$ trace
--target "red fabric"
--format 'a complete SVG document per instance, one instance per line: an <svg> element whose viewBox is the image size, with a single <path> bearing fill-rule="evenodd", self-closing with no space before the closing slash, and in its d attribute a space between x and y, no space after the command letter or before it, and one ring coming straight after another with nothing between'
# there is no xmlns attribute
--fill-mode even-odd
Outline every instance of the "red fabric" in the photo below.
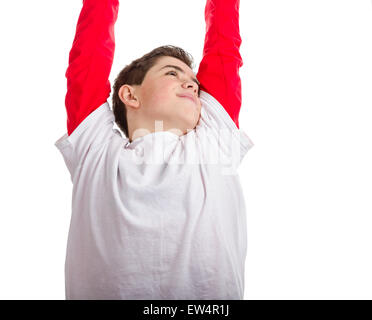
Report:
<svg viewBox="0 0 372 320"><path fill-rule="evenodd" d="M242 41L240 36L239 23L239 12L240 0L208 0L205 9L206 33L203 52L203 58L199 66L197 78L201 84L201 89L207 92L215 98L225 109L239 129L239 124L238 119L241 106L241 80L239 74L239 69L243 64L239 49Z"/></svg>
<svg viewBox="0 0 372 320"><path fill-rule="evenodd" d="M110 95L111 87L109 80L108 80L113 62L115 46L114 29L114 25L117 19L119 4L119 0L83 0L83 6L77 23L76 32L72 47L69 56L69 65L66 72L67 84L67 93L65 99L65 103L67 114L67 130L69 136L81 122L92 112L105 102Z"/></svg>
<svg viewBox="0 0 372 320"><path fill-rule="evenodd" d="M110 97L111 87L109 77L114 57L115 46L114 27L118 14L119 0L83 0L83 6L77 24L75 37L69 56L69 64L66 72L67 84L67 92L65 100L67 115L67 131L69 136L87 116L105 102ZM243 64L239 51L241 41L239 29L239 0L207 0L205 9L206 33L202 60L198 69L197 77L201 84L201 89L207 92L219 101L239 128L238 118L241 105L241 82L239 74L239 69Z"/></svg>

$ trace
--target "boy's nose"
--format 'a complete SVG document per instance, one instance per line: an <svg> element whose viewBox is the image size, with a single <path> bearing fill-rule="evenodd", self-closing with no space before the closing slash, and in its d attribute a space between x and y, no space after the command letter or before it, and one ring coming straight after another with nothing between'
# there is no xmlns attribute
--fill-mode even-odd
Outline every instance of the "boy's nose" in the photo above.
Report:
<svg viewBox="0 0 372 320"><path fill-rule="evenodd" d="M190 87L194 89L194 92L197 92L197 86L194 82L190 81L183 83L183 87L187 88L188 90Z"/></svg>

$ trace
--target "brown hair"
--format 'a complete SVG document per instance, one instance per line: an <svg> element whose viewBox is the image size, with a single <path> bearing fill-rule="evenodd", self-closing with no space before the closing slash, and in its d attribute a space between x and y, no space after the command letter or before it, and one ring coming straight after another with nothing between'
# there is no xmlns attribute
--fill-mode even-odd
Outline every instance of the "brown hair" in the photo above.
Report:
<svg viewBox="0 0 372 320"><path fill-rule="evenodd" d="M160 57L165 56L169 56L174 57L182 61L192 69L193 67L193 57L189 53L178 47L170 45L161 46L155 49L141 57L133 61L123 69L119 73L114 82L112 99L113 111L115 118L115 122L128 138L129 136L127 118L127 112L125 104L120 99L118 93L121 86L125 84L130 85L141 85L149 69L154 66Z"/></svg>

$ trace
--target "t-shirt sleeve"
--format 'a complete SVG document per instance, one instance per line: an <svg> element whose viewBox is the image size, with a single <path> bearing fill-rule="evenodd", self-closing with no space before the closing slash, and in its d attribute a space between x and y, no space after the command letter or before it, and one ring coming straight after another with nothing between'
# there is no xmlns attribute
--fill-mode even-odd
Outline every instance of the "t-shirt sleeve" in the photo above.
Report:
<svg viewBox="0 0 372 320"><path fill-rule="evenodd" d="M121 136L121 132L114 128L114 124L115 118L108 102L107 101L87 116L72 133L71 135L65 134L55 142L55 146L59 149L63 156L66 165L71 175L71 181L73 181L77 168L81 167L89 153L93 152L99 148L104 148L106 144L110 142L114 134Z"/></svg>
<svg viewBox="0 0 372 320"><path fill-rule="evenodd" d="M230 173L229 168L234 172L239 166L246 153L255 145L247 134L243 130L238 128L225 109L214 97L201 89L200 98L202 105L199 122L195 129L196 135L200 143L204 161L211 163L221 164L227 168L226 173Z"/></svg>
<svg viewBox="0 0 372 320"><path fill-rule="evenodd" d="M240 0L207 0L205 10L206 33L204 42L203 57L196 76L200 83L200 88L214 97L224 108L239 129L239 115L242 101L241 80L239 73L239 69L244 64L239 50L242 41L239 28L239 12Z"/></svg>
<svg viewBox="0 0 372 320"><path fill-rule="evenodd" d="M119 0L83 0L83 6L80 13L76 28L76 32L69 56L69 64L65 75L67 79L67 91L65 99L65 103L67 115L67 131L70 135L80 123L92 112L107 100L111 91L111 87L109 77L114 57L115 45L114 26L118 16Z"/></svg>

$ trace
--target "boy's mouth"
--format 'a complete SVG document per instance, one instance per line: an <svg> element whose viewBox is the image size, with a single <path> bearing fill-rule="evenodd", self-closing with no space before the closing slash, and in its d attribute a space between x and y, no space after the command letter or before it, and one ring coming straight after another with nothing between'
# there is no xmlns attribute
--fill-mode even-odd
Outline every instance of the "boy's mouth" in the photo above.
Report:
<svg viewBox="0 0 372 320"><path fill-rule="evenodd" d="M196 101L194 97L190 94L182 94L177 96L180 96L178 97L190 99L195 105L196 103Z"/></svg>

